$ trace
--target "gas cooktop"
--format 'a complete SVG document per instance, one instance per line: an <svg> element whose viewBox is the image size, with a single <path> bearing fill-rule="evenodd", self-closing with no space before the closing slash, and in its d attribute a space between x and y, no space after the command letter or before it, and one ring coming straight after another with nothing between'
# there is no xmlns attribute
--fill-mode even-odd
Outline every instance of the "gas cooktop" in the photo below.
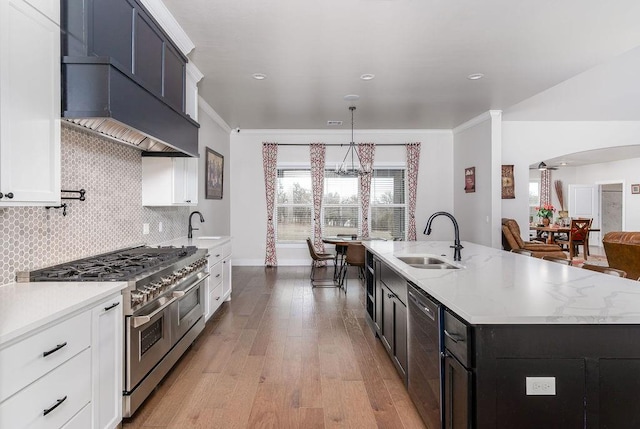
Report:
<svg viewBox="0 0 640 429"><path fill-rule="evenodd" d="M57 265L30 272L21 272L17 274L17 282L57 281L127 281L152 270L166 266L183 258L193 255L197 250L196 246L180 247L155 247L140 246L120 250Z"/></svg>

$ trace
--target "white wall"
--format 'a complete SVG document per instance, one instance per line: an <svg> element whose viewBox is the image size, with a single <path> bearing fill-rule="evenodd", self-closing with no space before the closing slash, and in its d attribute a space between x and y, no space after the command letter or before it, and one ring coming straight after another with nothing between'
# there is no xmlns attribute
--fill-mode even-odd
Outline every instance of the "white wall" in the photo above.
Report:
<svg viewBox="0 0 640 429"><path fill-rule="evenodd" d="M264 265L266 230L266 206L262 160L262 142L293 143L304 143L321 142L329 144L350 142L350 131L302 130L242 130L231 134L231 234L234 238L234 265ZM452 190L453 140L451 130L357 130L355 138L357 142L394 143L422 142L416 211L416 222L419 240L452 239L454 229L449 225L438 226L428 238L422 235L428 216L435 211L451 211L453 207ZM279 265L309 264L307 244L297 245L278 245L277 252ZM406 162L406 151L403 145L376 148L375 167ZM309 146L278 146L278 163L309 163ZM326 162L329 168L342 161L348 147L327 147Z"/></svg>
<svg viewBox="0 0 640 429"><path fill-rule="evenodd" d="M511 200L502 200L502 216L516 219L521 226L528 224L528 193L529 165L547 159L578 152L617 146L626 146L640 144L640 121L612 121L602 122L584 121L546 122L502 121L502 164L514 164L514 173L516 198ZM628 230L632 225L627 225Z"/></svg>
<svg viewBox="0 0 640 429"><path fill-rule="evenodd" d="M199 105L198 119L200 124L198 140L200 157L199 161L198 184L198 204L197 208L203 215L205 222L200 226L197 216L193 217L194 226L201 229L194 232L194 236L229 235L231 230L230 223L231 214L230 175L231 168L230 149L230 129L204 100L200 98ZM223 189L223 196L222 200L205 199L205 176L206 146L224 156Z"/></svg>
<svg viewBox="0 0 640 429"><path fill-rule="evenodd" d="M454 130L454 149L453 170L454 192L454 214L460 226L460 239L488 246L499 247L500 239L499 230L500 208L500 180L501 176L500 163L500 112L488 112ZM475 167L475 193L466 193L464 189L465 185L464 170L470 167Z"/></svg>
<svg viewBox="0 0 640 429"><path fill-rule="evenodd" d="M622 191L623 211L623 229L627 231L640 231L640 194L631 194L631 184L635 184L640 183L640 158L591 165L577 168L577 182L581 184L597 184L617 182L623 183Z"/></svg>

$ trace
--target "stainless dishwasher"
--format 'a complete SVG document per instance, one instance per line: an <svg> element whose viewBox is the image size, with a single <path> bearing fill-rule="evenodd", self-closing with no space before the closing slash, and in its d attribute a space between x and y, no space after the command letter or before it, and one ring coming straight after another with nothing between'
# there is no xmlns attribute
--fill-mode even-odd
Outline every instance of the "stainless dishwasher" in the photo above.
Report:
<svg viewBox="0 0 640 429"><path fill-rule="evenodd" d="M419 413L429 429L438 429L442 428L441 411L441 359L440 320L440 305L413 284L408 282L408 392Z"/></svg>

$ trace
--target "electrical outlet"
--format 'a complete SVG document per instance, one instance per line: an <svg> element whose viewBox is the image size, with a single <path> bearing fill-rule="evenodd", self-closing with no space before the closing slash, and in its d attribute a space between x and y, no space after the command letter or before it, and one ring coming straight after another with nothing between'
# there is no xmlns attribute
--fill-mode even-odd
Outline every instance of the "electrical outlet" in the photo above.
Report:
<svg viewBox="0 0 640 429"><path fill-rule="evenodd" d="M526 377L526 395L556 395L556 390L555 377Z"/></svg>
<svg viewBox="0 0 640 429"><path fill-rule="evenodd" d="M147 223L143 223L143 235L148 235L149 233L149 224Z"/></svg>
<svg viewBox="0 0 640 429"><path fill-rule="evenodd" d="M159 232L163 232L163 223L161 222L159 222L158 226L158 230Z"/></svg>

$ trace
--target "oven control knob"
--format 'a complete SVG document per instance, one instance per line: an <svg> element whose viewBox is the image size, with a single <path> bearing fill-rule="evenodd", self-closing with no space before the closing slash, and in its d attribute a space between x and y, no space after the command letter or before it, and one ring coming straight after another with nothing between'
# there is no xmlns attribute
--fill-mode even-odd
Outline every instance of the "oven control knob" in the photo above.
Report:
<svg viewBox="0 0 640 429"><path fill-rule="evenodd" d="M132 307L142 303L144 301L144 297L143 294L137 293L131 293L131 305Z"/></svg>

